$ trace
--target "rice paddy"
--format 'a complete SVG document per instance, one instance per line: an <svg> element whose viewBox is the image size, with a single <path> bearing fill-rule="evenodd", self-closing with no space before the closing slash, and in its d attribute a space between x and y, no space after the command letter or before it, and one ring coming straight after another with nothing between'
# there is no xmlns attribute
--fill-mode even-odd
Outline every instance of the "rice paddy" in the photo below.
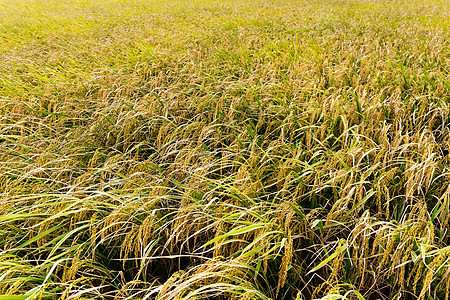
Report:
<svg viewBox="0 0 450 300"><path fill-rule="evenodd" d="M329 1L249 0L100 0L0 0L0 299L305 299L450 299L450 3L446 0L333 0Z"/></svg>

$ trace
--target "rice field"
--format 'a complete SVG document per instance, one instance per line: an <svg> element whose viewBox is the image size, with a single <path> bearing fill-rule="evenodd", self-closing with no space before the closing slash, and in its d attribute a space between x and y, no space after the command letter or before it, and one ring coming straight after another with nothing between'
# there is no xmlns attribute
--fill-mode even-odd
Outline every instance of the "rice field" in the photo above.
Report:
<svg viewBox="0 0 450 300"><path fill-rule="evenodd" d="M348 299L450 299L450 5L449 0L315 0L192 0L0 0L0 300L39 299L261 299L329 300Z"/></svg>

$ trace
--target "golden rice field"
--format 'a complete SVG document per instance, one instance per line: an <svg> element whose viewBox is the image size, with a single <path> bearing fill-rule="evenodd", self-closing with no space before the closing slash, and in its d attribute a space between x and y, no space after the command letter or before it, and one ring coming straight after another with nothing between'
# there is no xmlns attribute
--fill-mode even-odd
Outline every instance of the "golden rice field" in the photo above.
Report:
<svg viewBox="0 0 450 300"><path fill-rule="evenodd" d="M448 0L217 0L0 0L0 300L39 299L210 299L303 299L394 299L450 299L450 4Z"/></svg>

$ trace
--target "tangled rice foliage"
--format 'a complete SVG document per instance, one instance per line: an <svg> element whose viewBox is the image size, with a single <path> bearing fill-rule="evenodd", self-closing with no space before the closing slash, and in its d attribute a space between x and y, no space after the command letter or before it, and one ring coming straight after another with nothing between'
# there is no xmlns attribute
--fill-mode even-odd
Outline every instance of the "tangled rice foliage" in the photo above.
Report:
<svg viewBox="0 0 450 300"><path fill-rule="evenodd" d="M422 299L448 299L450 287L450 170L450 6L446 0L251 1L243 0L220 1L68 0L0 0L0 294L3 299Z"/></svg>

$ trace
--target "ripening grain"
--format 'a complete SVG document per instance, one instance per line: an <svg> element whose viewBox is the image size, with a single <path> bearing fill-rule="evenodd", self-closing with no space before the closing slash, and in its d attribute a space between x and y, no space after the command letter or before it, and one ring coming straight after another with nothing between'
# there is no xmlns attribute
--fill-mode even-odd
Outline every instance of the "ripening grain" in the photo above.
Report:
<svg viewBox="0 0 450 300"><path fill-rule="evenodd" d="M450 283L450 6L447 0L250 1L174 0L52 0L0 0L0 299L390 299L449 299Z"/></svg>

